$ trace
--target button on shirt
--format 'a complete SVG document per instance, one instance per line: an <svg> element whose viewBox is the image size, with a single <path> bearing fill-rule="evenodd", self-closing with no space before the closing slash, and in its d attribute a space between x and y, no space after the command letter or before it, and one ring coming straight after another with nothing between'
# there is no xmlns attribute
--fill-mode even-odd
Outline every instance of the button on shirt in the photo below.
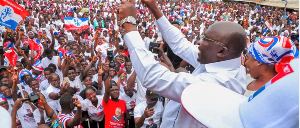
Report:
<svg viewBox="0 0 300 128"><path fill-rule="evenodd" d="M86 100L81 101L82 106L82 110L84 111L88 111L88 113L92 120L97 121L102 121L104 117L103 106L102 102L103 100L103 96L99 95L96 96L97 100L98 98L98 103L96 108L89 99L84 99Z"/></svg>
<svg viewBox="0 0 300 128"><path fill-rule="evenodd" d="M240 94L244 94L246 83L246 77L245 68L241 65L241 61L240 57L234 59L208 64L200 64L197 60L199 51L196 46L189 42L176 27L172 26L165 17L162 17L157 20L157 26L162 33L163 37L166 41L174 53L194 67L196 67L193 74L183 73L174 73L170 71L165 67L159 64L159 62L154 60L154 55L146 49L145 45L138 32L134 31L127 33L124 38L130 53L133 66L136 69L137 75L143 86L155 92L160 95L170 99L171 100L166 107L163 116L161 127L164 128L184 128L182 127L196 128L203 127L203 125L189 115L180 105L180 98L184 88L193 83L201 81L217 83Z"/></svg>

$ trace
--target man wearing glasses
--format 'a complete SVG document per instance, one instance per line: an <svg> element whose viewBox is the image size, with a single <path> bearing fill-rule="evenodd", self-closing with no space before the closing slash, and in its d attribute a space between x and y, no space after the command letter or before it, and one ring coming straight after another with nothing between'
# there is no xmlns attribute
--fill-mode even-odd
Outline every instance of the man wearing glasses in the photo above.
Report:
<svg viewBox="0 0 300 128"><path fill-rule="evenodd" d="M238 24L231 22L219 22L212 25L205 31L200 40L201 44L198 48L191 43L184 37L179 29L171 25L167 19L159 9L155 0L141 0L149 9L153 14L157 20L157 26L163 37L174 53L196 68L192 74L184 73L173 73L166 68L155 61L152 53L147 50L135 26L134 0L128 2L123 2L119 8L119 17L126 32L124 38L129 50L130 56L138 77L141 81L142 85L158 94L170 99L171 100L167 105L162 119L162 123L160 127L165 128L197 128L204 127L203 125L193 118L184 110L180 104L181 94L186 87L193 83L201 81L217 83L238 93L243 94L245 90L246 80L246 75L244 67L241 64L241 54L246 46L246 34L243 28Z"/></svg>

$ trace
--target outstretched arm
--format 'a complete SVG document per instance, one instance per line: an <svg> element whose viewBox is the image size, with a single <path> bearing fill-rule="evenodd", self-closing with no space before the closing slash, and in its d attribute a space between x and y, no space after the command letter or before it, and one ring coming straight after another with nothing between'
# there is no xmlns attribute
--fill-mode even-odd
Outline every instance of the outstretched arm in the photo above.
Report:
<svg viewBox="0 0 300 128"><path fill-rule="evenodd" d="M157 23L157 27L162 34L162 35L164 39L175 54L181 58L186 61L194 67L197 67L200 63L197 61L198 55L199 50L193 44L187 40L179 29L173 26L163 14L157 6L155 0L145 0L143 1L153 14L157 20L156 23Z"/></svg>

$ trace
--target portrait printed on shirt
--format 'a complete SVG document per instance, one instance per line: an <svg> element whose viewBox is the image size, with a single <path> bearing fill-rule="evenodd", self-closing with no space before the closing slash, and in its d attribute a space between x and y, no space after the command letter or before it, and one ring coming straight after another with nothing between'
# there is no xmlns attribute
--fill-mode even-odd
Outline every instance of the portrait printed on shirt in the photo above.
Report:
<svg viewBox="0 0 300 128"><path fill-rule="evenodd" d="M146 125L146 128L157 128L157 124L155 124L153 119L151 117L148 121L149 125Z"/></svg>
<svg viewBox="0 0 300 128"><path fill-rule="evenodd" d="M123 120L123 116L121 112L121 108L119 107L117 107L115 111L115 114L112 118L113 121L115 122L122 123L123 122L122 118Z"/></svg>
<svg viewBox="0 0 300 128"><path fill-rule="evenodd" d="M26 113L23 117L25 122L30 123L36 122L35 121L34 116L31 110L29 109L27 109L27 115Z"/></svg>

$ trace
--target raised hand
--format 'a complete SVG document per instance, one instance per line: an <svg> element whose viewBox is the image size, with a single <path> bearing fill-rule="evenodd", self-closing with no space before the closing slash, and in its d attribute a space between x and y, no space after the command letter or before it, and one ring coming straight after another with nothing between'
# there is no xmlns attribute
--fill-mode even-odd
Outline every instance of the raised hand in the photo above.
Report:
<svg viewBox="0 0 300 128"><path fill-rule="evenodd" d="M25 102L22 102L22 99L18 99L14 102L13 109L19 110L17 109L19 109L23 106L21 105Z"/></svg>
<svg viewBox="0 0 300 128"><path fill-rule="evenodd" d="M67 92L70 86L70 83L66 82L68 83L63 84L60 89L61 92L63 93Z"/></svg>
<svg viewBox="0 0 300 128"><path fill-rule="evenodd" d="M98 59L97 55L96 57L95 55L92 59L93 62L96 62Z"/></svg>
<svg viewBox="0 0 300 128"><path fill-rule="evenodd" d="M148 106L146 106L144 113L145 118L148 118L154 115L154 110L153 112L154 107L153 107L149 109L148 110Z"/></svg>
<svg viewBox="0 0 300 128"><path fill-rule="evenodd" d="M132 16L136 18L136 11L135 4L135 0L131 0L127 1L122 1L120 6L118 8L119 15L118 16L119 18L117 19L121 19L121 20L129 16Z"/></svg>
<svg viewBox="0 0 300 128"><path fill-rule="evenodd" d="M103 67L102 66L98 66L99 70L98 71L98 75L102 75L104 72Z"/></svg>
<svg viewBox="0 0 300 128"><path fill-rule="evenodd" d="M72 98L73 102L77 108L81 108L82 107L80 101L79 102L78 98Z"/></svg>

